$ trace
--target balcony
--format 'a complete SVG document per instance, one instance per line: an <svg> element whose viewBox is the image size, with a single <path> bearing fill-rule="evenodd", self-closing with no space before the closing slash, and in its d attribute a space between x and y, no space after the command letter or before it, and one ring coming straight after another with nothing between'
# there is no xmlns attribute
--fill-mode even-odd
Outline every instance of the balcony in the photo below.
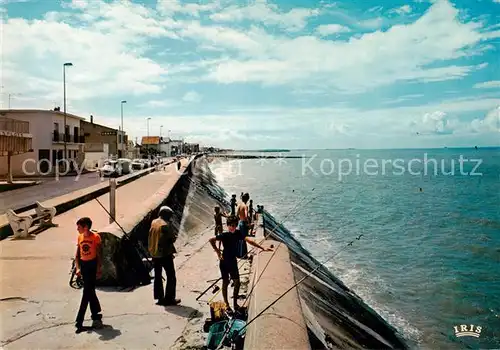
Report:
<svg viewBox="0 0 500 350"><path fill-rule="evenodd" d="M56 143L64 143L66 140L66 143L85 143L85 137L82 135L78 135L68 134L64 135L64 133L61 133L57 131L53 131L53 136L52 141Z"/></svg>
<svg viewBox="0 0 500 350"><path fill-rule="evenodd" d="M0 130L5 131L9 131L13 133L24 134L29 134L29 122L25 121L16 120L8 118L0 118Z"/></svg>
<svg viewBox="0 0 500 350"><path fill-rule="evenodd" d="M25 153L30 151L32 147L32 136L29 132L29 122L25 121L16 120L8 118L0 118L0 155L4 156L7 155L13 155Z"/></svg>

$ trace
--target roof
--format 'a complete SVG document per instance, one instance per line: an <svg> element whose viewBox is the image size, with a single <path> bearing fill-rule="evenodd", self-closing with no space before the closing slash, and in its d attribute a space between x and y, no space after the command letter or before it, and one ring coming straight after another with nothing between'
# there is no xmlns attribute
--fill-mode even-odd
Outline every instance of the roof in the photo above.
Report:
<svg viewBox="0 0 500 350"><path fill-rule="evenodd" d="M0 109L0 115L13 114L35 113L42 113L55 114L64 116L64 112L62 111L47 110L39 109ZM66 112L66 116L71 118L75 118L81 120L85 120L85 118Z"/></svg>
<svg viewBox="0 0 500 350"><path fill-rule="evenodd" d="M111 131L115 131L117 133L122 133L121 130L104 125L93 122L87 121L85 119L81 125L84 130L88 128L86 127L91 127L95 128L98 127L106 129ZM127 132L124 132L125 136L127 136L126 133Z"/></svg>
<svg viewBox="0 0 500 350"><path fill-rule="evenodd" d="M150 136L148 137L142 137L142 139L141 144L144 145L148 144L149 145L158 145L160 142L160 137L158 136Z"/></svg>

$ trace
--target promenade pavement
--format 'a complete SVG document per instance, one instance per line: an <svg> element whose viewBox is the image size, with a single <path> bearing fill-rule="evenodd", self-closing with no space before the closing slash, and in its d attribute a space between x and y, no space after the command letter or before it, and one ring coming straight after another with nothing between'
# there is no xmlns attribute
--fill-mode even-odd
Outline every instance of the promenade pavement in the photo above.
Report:
<svg viewBox="0 0 500 350"><path fill-rule="evenodd" d="M165 307L154 305L152 284L131 290L121 291L114 288L99 288L97 292L103 309L103 320L105 325L104 329L75 334L74 321L81 297L81 291L69 287L69 271L76 247L76 220L82 216L92 216L96 230L109 223L107 215L95 200L55 217L55 222L60 226L43 232L32 240L18 240L6 239L0 243L0 258L1 286L0 290L1 334L1 347L7 349L184 349L194 345L202 347L205 335L202 330L204 319L210 316L206 301L213 295L209 292L199 301L194 300L208 285L207 280L219 277L218 260L207 240L213 235L213 227L200 226L200 235L183 246L177 246L178 252L175 262L177 273L177 297L182 299L181 305ZM161 173L154 173L117 189L117 222L123 216L133 212L156 191L170 182L173 186L178 175L165 176ZM105 195L98 199L108 208L109 197ZM90 309L87 313L86 325L90 322ZM220 292L215 300L221 300ZM173 170L174 164L166 168Z"/></svg>

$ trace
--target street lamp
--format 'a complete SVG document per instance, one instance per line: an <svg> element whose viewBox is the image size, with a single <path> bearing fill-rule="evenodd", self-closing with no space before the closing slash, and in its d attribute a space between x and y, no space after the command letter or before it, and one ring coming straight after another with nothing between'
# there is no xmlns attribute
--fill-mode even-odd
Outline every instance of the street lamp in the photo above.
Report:
<svg viewBox="0 0 500 350"><path fill-rule="evenodd" d="M148 117L147 120L147 134L148 138L147 142L149 142L149 120L153 119L150 117ZM146 148L149 149L149 147Z"/></svg>
<svg viewBox="0 0 500 350"><path fill-rule="evenodd" d="M160 128L160 140L162 136L162 131L163 125L161 125Z"/></svg>
<svg viewBox="0 0 500 350"><path fill-rule="evenodd" d="M63 100L64 106L64 134L63 132L64 138L64 154L63 158L66 159L67 157L67 150L66 129L67 125L66 116L66 81L65 77L66 73L66 67L69 67L74 65L70 62L68 62L63 64L63 88L64 102Z"/></svg>
<svg viewBox="0 0 500 350"><path fill-rule="evenodd" d="M8 109L12 108L11 107L11 97L14 96L18 96L22 94L16 93L9 93L8 96Z"/></svg>
<svg viewBox="0 0 500 350"><path fill-rule="evenodd" d="M148 117L147 120L147 135L149 138L149 120L153 119L150 117Z"/></svg>
<svg viewBox="0 0 500 350"><path fill-rule="evenodd" d="M124 100L122 100L121 103L121 132L120 141L121 148L120 152L122 153L122 158L123 156L123 151L124 137L123 120L123 105L128 102Z"/></svg>

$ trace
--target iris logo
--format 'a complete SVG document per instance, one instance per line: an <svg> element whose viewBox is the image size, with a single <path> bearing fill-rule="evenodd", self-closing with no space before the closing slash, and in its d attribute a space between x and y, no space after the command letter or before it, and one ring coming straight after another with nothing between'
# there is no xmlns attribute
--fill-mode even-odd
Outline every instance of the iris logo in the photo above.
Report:
<svg viewBox="0 0 500 350"><path fill-rule="evenodd" d="M455 336L458 337L476 337L476 338L480 337L480 335L482 328L481 326L476 326L472 324L468 325L460 325L454 326Z"/></svg>

